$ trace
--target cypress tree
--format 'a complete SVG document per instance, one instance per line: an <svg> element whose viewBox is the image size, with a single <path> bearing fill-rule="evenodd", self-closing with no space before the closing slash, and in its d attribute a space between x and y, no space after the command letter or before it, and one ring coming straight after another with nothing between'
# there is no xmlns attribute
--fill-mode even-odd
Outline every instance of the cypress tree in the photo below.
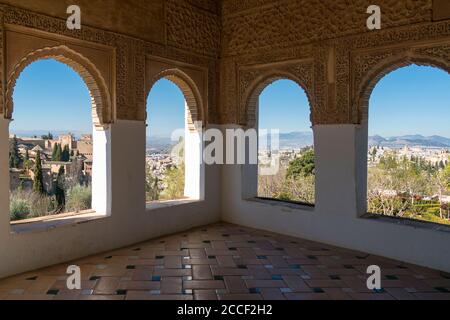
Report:
<svg viewBox="0 0 450 320"><path fill-rule="evenodd" d="M65 197L64 180L65 171L63 166L60 166L57 177L56 185L55 190L55 196L58 207L61 211L64 209L66 201Z"/></svg>
<svg viewBox="0 0 450 320"><path fill-rule="evenodd" d="M24 167L28 173L30 163L29 154L29 152L27 148L26 150L24 162Z"/></svg>
<svg viewBox="0 0 450 320"><path fill-rule="evenodd" d="M70 155L69 146L67 145L65 145L61 155L61 161L66 162L68 162L70 159Z"/></svg>
<svg viewBox="0 0 450 320"><path fill-rule="evenodd" d="M61 161L62 155L62 148L60 144L59 145L58 143L57 148L55 155L55 161Z"/></svg>
<svg viewBox="0 0 450 320"><path fill-rule="evenodd" d="M10 151L9 164L10 168L19 168L19 167L22 162L22 158L19 152L18 145L17 137L15 135L10 146Z"/></svg>
<svg viewBox="0 0 450 320"><path fill-rule="evenodd" d="M41 194L45 193L44 189L43 180L42 168L41 157L41 152L37 151L35 162L34 172L33 191Z"/></svg>
<svg viewBox="0 0 450 320"><path fill-rule="evenodd" d="M57 161L56 155L58 147L58 143L55 143L53 147L52 156L52 161Z"/></svg>

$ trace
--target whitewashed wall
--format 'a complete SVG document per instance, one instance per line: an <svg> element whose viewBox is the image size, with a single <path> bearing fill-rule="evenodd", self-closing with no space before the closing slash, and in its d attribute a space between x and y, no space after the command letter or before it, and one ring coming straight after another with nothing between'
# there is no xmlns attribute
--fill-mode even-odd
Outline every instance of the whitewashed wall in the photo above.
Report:
<svg viewBox="0 0 450 320"><path fill-rule="evenodd" d="M111 189L111 216L77 225L59 227L48 231L39 231L16 234L11 233L8 204L9 190L8 153L3 151L8 149L8 122L0 118L0 176L0 208L1 212L0 223L0 278L19 273L63 262L112 249L118 248L164 235L182 231L193 227L218 222L220 218L220 171L218 167L212 166L205 168L206 185L205 200L172 207L162 207L150 210L145 209L145 122L119 121L109 129L111 158L110 163L111 173L107 180ZM95 147L95 151L108 150L103 143ZM94 193L98 192L97 188L104 188L103 184L94 188ZM99 208L107 202L101 201ZM100 174L100 179L105 179L104 175Z"/></svg>
<svg viewBox="0 0 450 320"><path fill-rule="evenodd" d="M253 180L249 178L241 179L248 171L239 166L224 166L222 172L222 185L223 195L222 204L223 220L228 222L303 238L383 256L449 272L450 268L450 233L390 222L360 218L366 207L364 194L365 188L356 188L365 185L367 135L366 130L353 125L322 125L314 127L316 158L316 207L313 209L305 207L270 203L268 202L243 200L250 194L242 186L254 192Z"/></svg>

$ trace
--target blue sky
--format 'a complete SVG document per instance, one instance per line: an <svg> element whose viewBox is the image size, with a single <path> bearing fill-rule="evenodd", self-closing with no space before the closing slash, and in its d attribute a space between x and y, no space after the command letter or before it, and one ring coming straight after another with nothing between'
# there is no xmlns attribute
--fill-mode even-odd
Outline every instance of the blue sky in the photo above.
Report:
<svg viewBox="0 0 450 320"><path fill-rule="evenodd" d="M415 133L428 136L435 135L450 137L450 75L444 71L436 68L420 66L409 66L392 72L380 80L372 93L369 106L369 135L377 134L385 136L405 135Z"/></svg>
<svg viewBox="0 0 450 320"><path fill-rule="evenodd" d="M445 72L435 68L428 67L410 66L389 74L378 83L370 99L369 124L370 135L378 134L384 136L389 136L409 134L438 135L450 137L450 76ZM65 65L53 60L37 61L26 68L18 79L13 98L15 106L13 118L15 119L11 126L13 132L19 130L31 130L92 132L90 96L87 88L77 73ZM260 128L271 129L278 129L282 132L305 131L311 130L309 105L305 92L294 82L287 80L280 80L267 87L260 96ZM184 96L175 84L163 79L157 82L152 89L147 100L148 123L147 135L169 136L174 129L184 128Z"/></svg>
<svg viewBox="0 0 450 320"><path fill-rule="evenodd" d="M175 84L170 81L165 79L160 79L152 88L147 99L147 136L161 136L170 137L174 130L185 128L185 99L182 92Z"/></svg>
<svg viewBox="0 0 450 320"><path fill-rule="evenodd" d="M268 130L273 129L278 129L282 133L288 133L298 131L304 132L311 131L310 113L311 113L307 96L304 90L294 82L289 80L278 80L264 89L260 96L259 109L259 128Z"/></svg>
<svg viewBox="0 0 450 320"><path fill-rule="evenodd" d="M13 96L14 106L13 121L11 127L12 131L17 130L40 130L55 131L59 130L74 131L80 131L86 133L92 132L91 100L88 89L79 75L65 64L52 60L40 60L30 65L22 72L17 81Z"/></svg>

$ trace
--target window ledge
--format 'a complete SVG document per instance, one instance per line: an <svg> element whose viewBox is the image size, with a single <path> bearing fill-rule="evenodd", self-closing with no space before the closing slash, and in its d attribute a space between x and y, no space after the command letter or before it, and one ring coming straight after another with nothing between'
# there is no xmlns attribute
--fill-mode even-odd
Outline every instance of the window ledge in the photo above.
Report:
<svg viewBox="0 0 450 320"><path fill-rule="evenodd" d="M86 211L79 213L70 213L43 217L19 221L11 222L11 229L13 234L18 234L34 232L38 232L49 231L61 227L73 226L96 220L107 218L108 216L98 213L94 211Z"/></svg>
<svg viewBox="0 0 450 320"><path fill-rule="evenodd" d="M185 198L187 199L174 200L162 201L158 201L150 202L146 204L146 210L149 211L155 210L157 209L170 208L170 207L186 205L201 202L204 200Z"/></svg>
<svg viewBox="0 0 450 320"><path fill-rule="evenodd" d="M309 204L297 202L291 202L274 199L264 198L254 197L256 198L245 199L246 201L258 203L263 205L267 205L275 207L277 207L294 210L297 211L301 211L314 212L315 210L315 206Z"/></svg>
<svg viewBox="0 0 450 320"><path fill-rule="evenodd" d="M369 220L379 221L379 222L395 224L404 226L408 226L416 229L420 229L436 231L450 233L450 225L445 225L432 222L416 220L415 219L395 217L388 216L377 214L368 213L360 217Z"/></svg>

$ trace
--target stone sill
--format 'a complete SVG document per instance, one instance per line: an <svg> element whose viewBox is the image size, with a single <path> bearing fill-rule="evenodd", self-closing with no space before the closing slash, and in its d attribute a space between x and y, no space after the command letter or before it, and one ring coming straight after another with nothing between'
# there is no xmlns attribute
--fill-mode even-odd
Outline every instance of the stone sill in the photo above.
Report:
<svg viewBox="0 0 450 320"><path fill-rule="evenodd" d="M160 209L168 208L172 207L185 205L202 202L204 200L186 198L185 199L173 200L162 201L158 201L150 202L146 203L146 210L149 211Z"/></svg>
<svg viewBox="0 0 450 320"><path fill-rule="evenodd" d="M443 232L450 233L450 225L445 225L432 222L417 220L409 218L394 217L381 215L379 214L368 213L360 217L361 218L385 223L389 223L403 226L407 226L411 227L415 229L421 229L426 230Z"/></svg>
<svg viewBox="0 0 450 320"><path fill-rule="evenodd" d="M311 213L315 211L315 205L298 202L292 202L274 199L255 197L256 198L244 199L247 201L275 207L279 207L287 209L289 209L297 211L304 211L311 212Z"/></svg>
<svg viewBox="0 0 450 320"><path fill-rule="evenodd" d="M36 218L13 222L11 222L11 230L13 234L18 234L34 232L38 232L49 231L61 227L73 226L96 220L107 218L108 216L98 213L94 211L90 210L77 213L69 213L57 215Z"/></svg>

